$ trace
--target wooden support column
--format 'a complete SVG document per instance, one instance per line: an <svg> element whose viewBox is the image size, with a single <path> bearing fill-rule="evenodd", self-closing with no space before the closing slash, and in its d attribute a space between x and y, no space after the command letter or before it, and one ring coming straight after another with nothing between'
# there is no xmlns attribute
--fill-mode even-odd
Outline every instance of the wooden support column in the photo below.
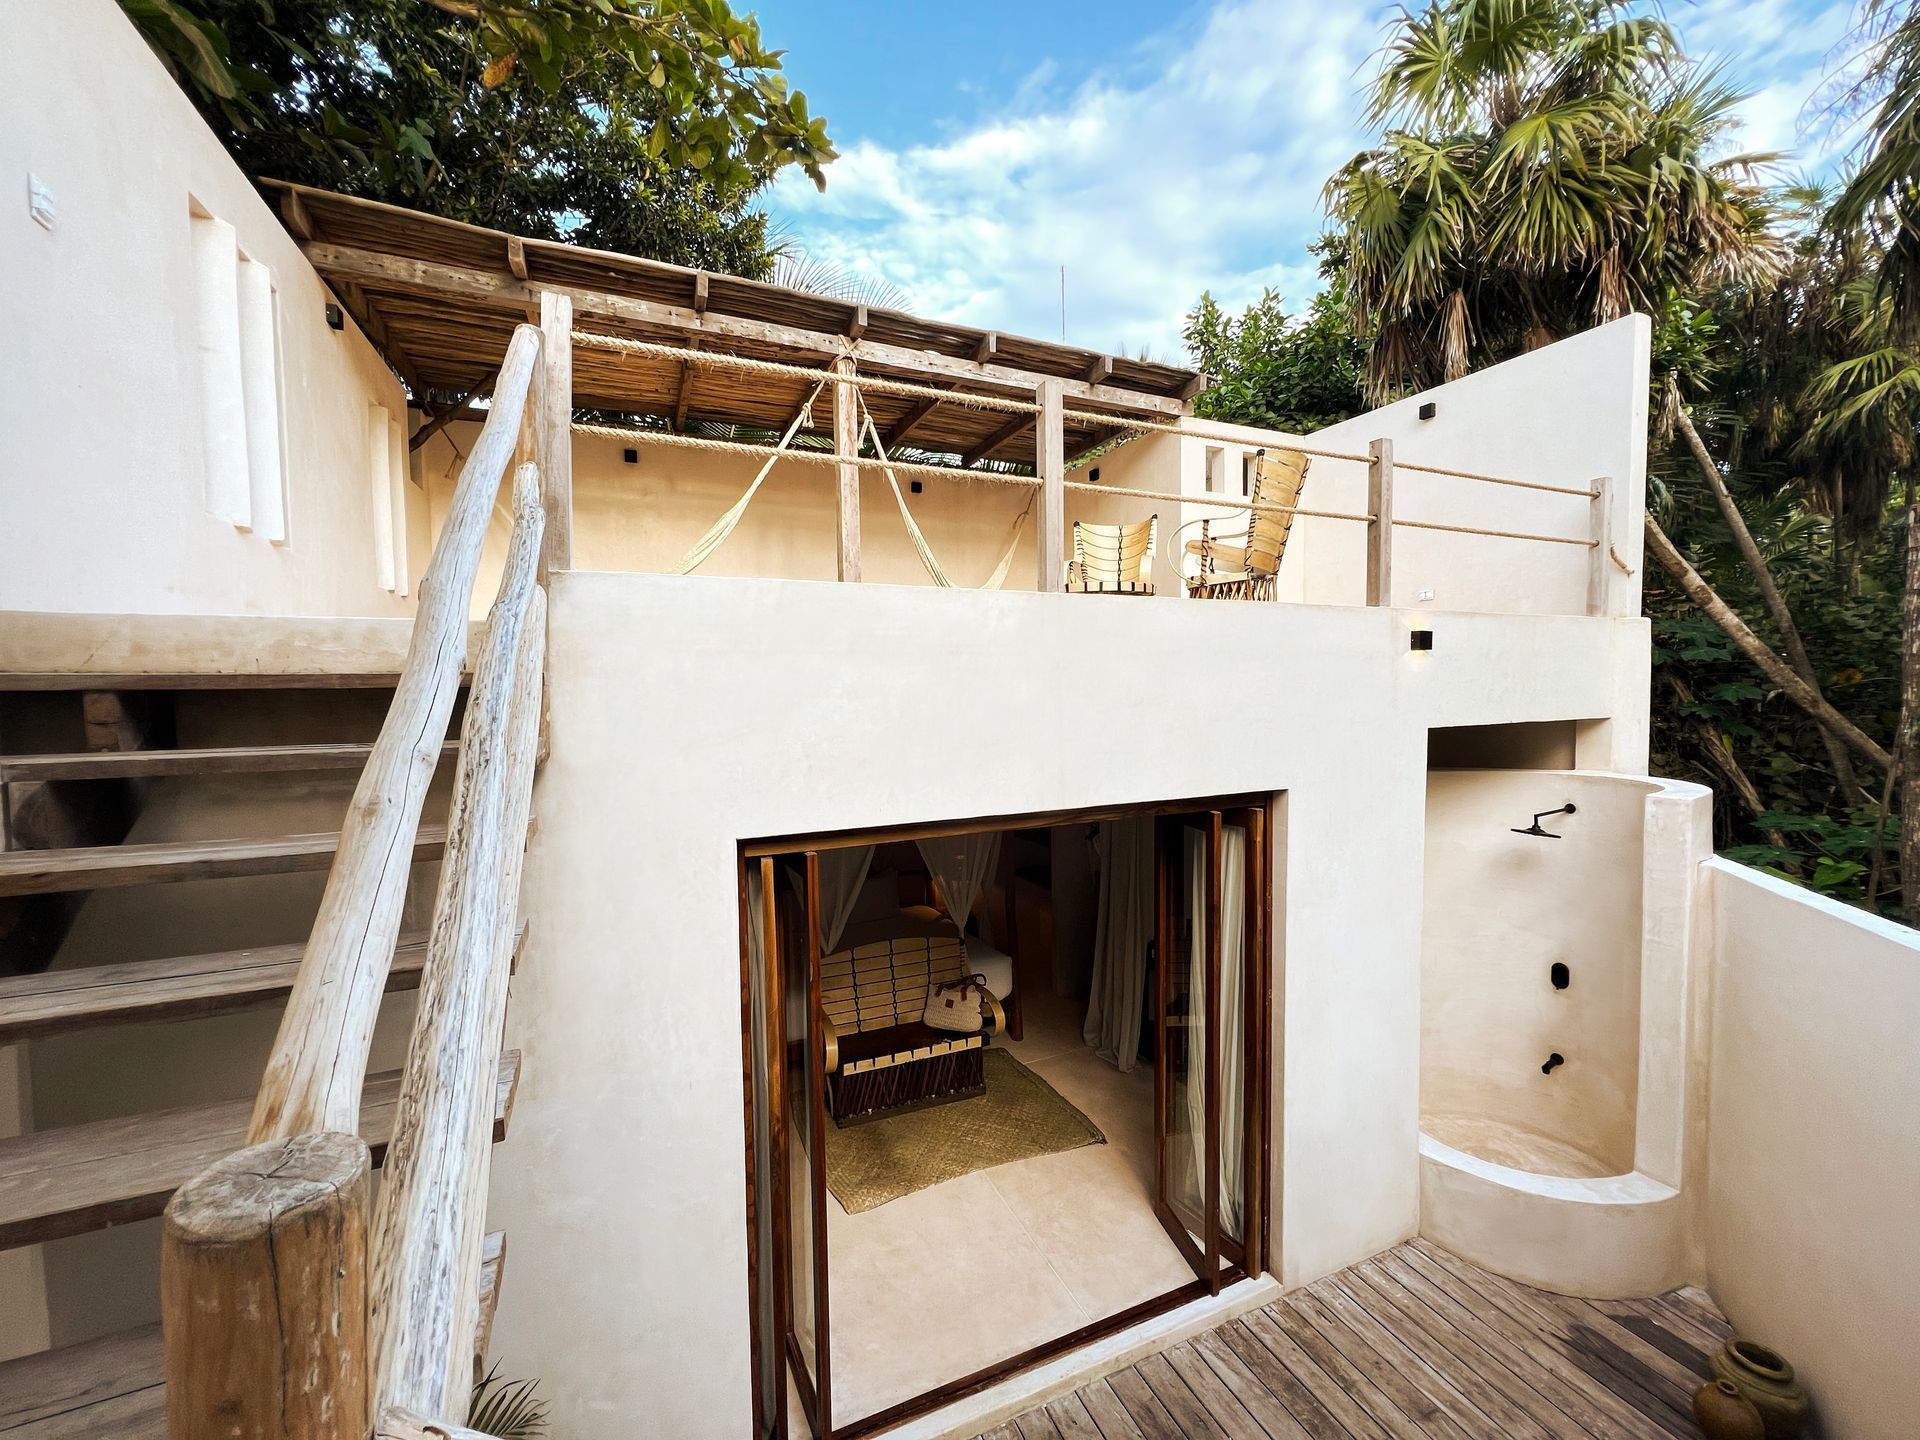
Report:
<svg viewBox="0 0 1920 1440"><path fill-rule="evenodd" d="M1597 616L1609 614L1609 590L1611 575L1611 532L1612 478L1603 476L1592 481L1591 534L1596 543L1589 553L1589 569L1587 614Z"/></svg>
<svg viewBox="0 0 1920 1440"><path fill-rule="evenodd" d="M358 1136L322 1131L237 1151L177 1190L165 1213L162 1256L162 1296L168 1424L171 1440L201 1440L215 1435L320 1440L367 1434L373 1421L368 1365L370 1160L368 1147Z"/></svg>
<svg viewBox="0 0 1920 1440"><path fill-rule="evenodd" d="M1061 592L1064 588L1064 486L1066 470L1064 446L1064 382L1050 377L1035 388L1039 407L1036 430L1036 473L1041 483L1036 517L1038 566L1037 587L1042 592Z"/></svg>
<svg viewBox="0 0 1920 1440"><path fill-rule="evenodd" d="M1393 594L1391 568L1393 511L1393 441L1383 438L1374 440L1369 446L1368 497L1367 510L1371 517L1367 532L1366 604L1370 606L1391 606Z"/></svg>
<svg viewBox="0 0 1920 1440"><path fill-rule="evenodd" d="M860 466L843 462L837 466L837 575L841 582L858 582L861 578ZM849 380L843 379L834 384L834 449L837 454L851 456L859 451L859 399L857 389ZM834 362L833 369L837 376L849 377L855 372L852 357L842 357Z"/></svg>
<svg viewBox="0 0 1920 1440"><path fill-rule="evenodd" d="M571 360L573 309L570 297L542 290L540 304L541 352L541 400L534 418L545 525L539 572L543 584L552 570L572 569L572 457L571 416L573 388Z"/></svg>

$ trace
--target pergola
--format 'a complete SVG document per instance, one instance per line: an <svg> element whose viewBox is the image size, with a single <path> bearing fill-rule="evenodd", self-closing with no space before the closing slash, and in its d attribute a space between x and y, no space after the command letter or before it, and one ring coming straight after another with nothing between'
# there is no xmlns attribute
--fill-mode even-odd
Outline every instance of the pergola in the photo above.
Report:
<svg viewBox="0 0 1920 1440"><path fill-rule="evenodd" d="M626 414L679 434L704 421L779 431L791 424L817 383L801 372L866 379L859 396L887 453L904 446L974 468L990 461L1029 467L1043 481L1042 564L1055 564L1064 460L1143 422L1164 424L1184 414L1205 378L1189 369L942 322L777 285L493 230L318 189L268 180L285 224L316 269L429 414L416 440L459 415L496 375L516 324L566 314L572 407ZM801 433L827 438L842 455L860 449L861 429L852 419L854 383L835 383L833 407L819 407L827 422L801 426ZM842 574L858 577L858 470L845 465L841 477ZM789 368L760 370L714 363L730 356ZM703 364L680 357L704 351Z"/></svg>

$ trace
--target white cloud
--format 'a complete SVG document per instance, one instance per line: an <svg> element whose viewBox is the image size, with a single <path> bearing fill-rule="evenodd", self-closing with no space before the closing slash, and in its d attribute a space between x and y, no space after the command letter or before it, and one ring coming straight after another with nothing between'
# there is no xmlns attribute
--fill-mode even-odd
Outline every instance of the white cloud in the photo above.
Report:
<svg viewBox="0 0 1920 1440"><path fill-rule="evenodd" d="M930 144L901 148L859 140L831 168L824 196L802 178L784 177L772 196L775 218L812 257L898 286L918 313L1048 338L1060 334L1059 266L1067 266L1069 341L1091 347L1181 359L1180 319L1205 288L1226 306L1243 305L1271 284L1298 307L1319 287L1306 246L1322 229L1321 185L1367 140L1358 111L1389 10L1379 5L1305 0L1224 0L1142 45L1121 70L1093 73L1069 85L1051 65L1035 71L983 119ZM1801 169L1825 163L1832 138L1803 124L1805 105L1846 33L1852 0L1700 0L1667 10L1690 52L1723 60L1731 83L1754 94L1743 106L1742 150L1800 150Z"/></svg>
<svg viewBox="0 0 1920 1440"><path fill-rule="evenodd" d="M1377 42L1378 17L1361 6L1312 5L1305 0L1239 0L1219 5L1185 31L1160 34L1138 55L1144 78L1092 74L1068 88L1051 72L1032 75L1002 113L938 143L897 150L869 141L856 142L831 168L824 196L805 182L781 182L773 213L811 255L848 271L873 274L905 290L918 312L1046 338L1059 335L1059 266L1067 266L1069 340L1090 347L1180 357L1179 321L1204 288L1226 303L1245 303L1267 283L1302 301L1316 287L1305 245L1321 229L1320 185L1359 146L1357 69Z"/></svg>

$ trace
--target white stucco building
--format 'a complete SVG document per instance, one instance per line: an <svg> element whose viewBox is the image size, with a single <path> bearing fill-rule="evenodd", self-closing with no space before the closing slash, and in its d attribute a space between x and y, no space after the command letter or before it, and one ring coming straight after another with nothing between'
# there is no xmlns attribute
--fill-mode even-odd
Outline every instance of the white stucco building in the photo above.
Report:
<svg viewBox="0 0 1920 1440"><path fill-rule="evenodd" d="M1 11L0 179L17 197L0 222L0 787L9 797L0 909L0 1436L70 1413L60 1379L119 1344L125 1408L76 1433L159 1434L160 1208L203 1164L264 1135L246 1131L349 802L403 667L429 565L512 397L458 405L545 321L526 424L546 503L542 743L504 1043L517 1065L479 1211L512 1257L478 1341L512 1375L538 1376L564 1435L972 1434L1416 1239L1530 1290L1603 1301L1703 1292L1736 1332L1790 1357L1832 1436L1911 1434L1920 1336L1920 939L1712 855L1709 792L1648 774L1650 628L1640 609L1650 327L1634 316L1306 437L1196 420L1193 373L500 234L242 176L110 0ZM869 1001L836 1011L834 960L878 935L903 993L940 975L903 964L895 912L947 929L989 978L986 1105L1004 1058L1099 1137L1020 1152L1026 1116L930 1178L901 1179L963 1112L927 1107L913 1132L840 1124ZM359 1068L404 1061L454 772L445 766L392 865L402 947ZM1189 541L1278 514L1289 523L1270 600L1188 598ZM1075 530L1152 517L1145 595L1067 592ZM480 498L475 621L512 568L511 481ZM1259 508L1260 457L1308 457L1296 503ZM856 1199L852 1147L907 1134L878 1160L886 1203ZM1132 996L1121 1032L1097 994Z"/></svg>

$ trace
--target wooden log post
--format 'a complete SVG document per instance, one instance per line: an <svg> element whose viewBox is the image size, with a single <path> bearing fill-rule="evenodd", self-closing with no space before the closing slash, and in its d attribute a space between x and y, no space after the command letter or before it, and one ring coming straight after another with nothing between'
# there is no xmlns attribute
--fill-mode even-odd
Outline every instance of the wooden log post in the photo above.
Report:
<svg viewBox="0 0 1920 1440"><path fill-rule="evenodd" d="M541 474L541 504L545 514L545 538L540 557L539 576L543 583L552 570L572 568L572 351L573 306L570 297L543 289L540 299L541 361L541 400L534 421L536 428L536 460Z"/></svg>
<svg viewBox="0 0 1920 1440"><path fill-rule="evenodd" d="M368 1148L358 1135L316 1132L235 1152L178 1190L166 1210L162 1241L162 1299L168 1420L170 1439L329 1440L366 1434L372 1422L368 1335L368 1226L371 1169Z"/></svg>
<svg viewBox="0 0 1920 1440"><path fill-rule="evenodd" d="M1036 427L1036 473L1041 483L1036 515L1038 564L1037 587L1041 592L1062 592L1065 587L1064 560L1065 530L1064 499L1065 490L1064 385L1059 379L1047 379L1035 389L1039 408Z"/></svg>
<svg viewBox="0 0 1920 1440"><path fill-rule="evenodd" d="M862 561L860 501L860 466L842 461L837 467L837 576L841 582L857 582L861 580ZM835 453L844 456L856 455L860 445L859 399L857 388L848 378L837 381L834 386L833 432ZM844 356L833 363L836 376L851 377L854 372L854 359Z"/></svg>
<svg viewBox="0 0 1920 1440"><path fill-rule="evenodd" d="M1594 480L1592 486L1590 533L1595 543L1589 551L1587 614L1602 617L1610 613L1610 591L1612 568L1612 478L1603 476Z"/></svg>
<svg viewBox="0 0 1920 1440"><path fill-rule="evenodd" d="M1393 602L1392 574L1393 522L1393 441L1382 437L1371 442L1369 452L1367 511L1370 517L1367 528L1366 581L1366 605L1371 606L1390 606Z"/></svg>
<svg viewBox="0 0 1920 1440"><path fill-rule="evenodd" d="M429 1417L461 1413L472 1380L491 1145L493 1073L504 1021L538 730L546 596L534 583L543 521L536 470L527 465L516 476L515 527L499 595L490 617L470 696L426 966L374 1222L372 1312L375 1394L379 1410L396 1407Z"/></svg>
<svg viewBox="0 0 1920 1440"><path fill-rule="evenodd" d="M398 933L422 803L440 757L465 658L470 600L487 527L506 464L518 444L531 379L541 351L541 332L526 324L515 328L485 423L463 469L419 590L418 609L407 656L388 715L349 805L317 917L257 1096L248 1138L251 1145L315 1131L353 1132L358 1126L361 1090L375 1021Z"/></svg>

